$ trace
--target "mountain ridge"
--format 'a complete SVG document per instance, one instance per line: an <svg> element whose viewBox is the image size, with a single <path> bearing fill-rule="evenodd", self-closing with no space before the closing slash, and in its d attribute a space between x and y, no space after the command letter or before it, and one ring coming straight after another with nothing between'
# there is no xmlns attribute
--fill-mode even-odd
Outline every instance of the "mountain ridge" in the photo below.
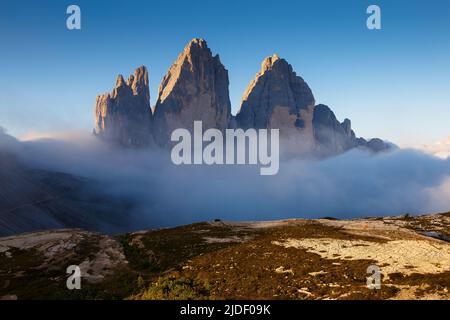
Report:
<svg viewBox="0 0 450 320"><path fill-rule="evenodd" d="M147 68L141 65L126 82L120 74L112 93L98 96L95 105L95 134L114 144L135 148L150 147L166 147L171 145L170 134L174 129L185 128L192 131L193 121L202 121L204 129L215 128L223 131L228 128L257 129L279 129L284 148L290 155L304 155L329 156L339 154L353 148L365 148L374 152L386 151L393 146L377 138L368 141L363 138L357 138L348 119L337 125L335 116L331 109L327 110L317 104L311 89L288 62L275 54L264 59L260 70L249 84L242 97L240 108L236 115L232 115L229 94L229 86L228 71L221 62L218 54L214 55L204 39L194 38L184 48L166 74L160 84L157 101L153 109L150 105ZM320 121L329 117L332 121Z"/></svg>

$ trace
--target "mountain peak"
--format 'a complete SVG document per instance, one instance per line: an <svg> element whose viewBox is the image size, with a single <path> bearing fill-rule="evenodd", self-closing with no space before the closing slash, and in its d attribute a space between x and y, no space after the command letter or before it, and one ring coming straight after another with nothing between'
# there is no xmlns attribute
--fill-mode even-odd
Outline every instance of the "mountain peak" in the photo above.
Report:
<svg viewBox="0 0 450 320"><path fill-rule="evenodd" d="M228 72L221 62L218 55L214 55L203 38L194 38L187 43L165 75L160 85L153 114L150 105L148 70L145 66L140 66L126 80L119 74L111 94L102 95L97 97L95 108L95 134L126 146L143 146L152 145L154 141L161 146L170 146L170 136L174 129L181 128L192 130L194 121L202 121L204 128L216 128L223 130L230 128L279 129L286 150L293 150L299 154L307 154L318 150L322 154L336 154L357 146L377 150L381 149L382 143L376 140L371 143L355 137L350 120L338 121L330 108L324 105L315 105L315 98L308 84L296 73L291 65L277 54L266 57L261 63L261 68L248 86L242 98L240 110L234 118L231 114L231 107L228 87L229 83Z"/></svg>
<svg viewBox="0 0 450 320"><path fill-rule="evenodd" d="M307 129L309 135L312 136L311 127L307 122L311 122L310 118L315 101L312 92L306 82L294 72L292 66L285 60L275 54L264 59L261 65L261 70L251 82L247 88L243 96L240 110L237 117L241 126L245 128L255 127L258 128L268 128L291 127L294 129Z"/></svg>
<svg viewBox="0 0 450 320"><path fill-rule="evenodd" d="M98 96L96 101L94 113L95 117L95 126L94 133L114 143L126 146L143 146L151 143L150 130L151 115L148 72L146 66L141 66L135 70L134 74L129 76L125 82L123 75L119 74L111 94L106 94Z"/></svg>
<svg viewBox="0 0 450 320"><path fill-rule="evenodd" d="M286 63L287 65L287 61L283 59L282 59L276 54L272 54L274 55L265 58L262 63L261 68L261 73L263 73L268 70L272 69L275 64L278 63Z"/></svg>
<svg viewBox="0 0 450 320"><path fill-rule="evenodd" d="M199 57L203 59L212 59L214 58L211 51L208 46L206 40L199 38L194 38L186 45L181 53L178 58L176 62L178 64L182 63L184 60L188 60L192 65L192 58Z"/></svg>
<svg viewBox="0 0 450 320"><path fill-rule="evenodd" d="M122 74L119 74L117 78L115 86L116 88L119 87L123 86L125 83L124 79Z"/></svg>
<svg viewBox="0 0 450 320"><path fill-rule="evenodd" d="M132 90L134 95L141 96L143 96L146 100L150 100L149 88L148 71L146 67L144 66L141 66L136 69L133 76L130 76L130 81L131 79L129 86L130 86Z"/></svg>
<svg viewBox="0 0 450 320"><path fill-rule="evenodd" d="M185 52L189 52L196 49L208 49L207 43L204 39L200 38L194 38L185 46L184 51Z"/></svg>
<svg viewBox="0 0 450 320"><path fill-rule="evenodd" d="M296 77L296 74L293 70L292 66L285 59L281 58L276 54L271 55L273 56L266 57L263 61L261 65L261 69L259 74L263 74L269 71L275 71L279 73L282 73L287 75L292 74Z"/></svg>
<svg viewBox="0 0 450 320"><path fill-rule="evenodd" d="M228 87L229 83L228 72L221 63L219 57L213 55L205 40L199 38L195 38L189 42L165 75L160 85L154 116L154 123L155 137L161 145L166 145L172 131L177 128L192 129L194 120L202 121L205 128L219 128L223 130L227 128L231 112Z"/></svg>

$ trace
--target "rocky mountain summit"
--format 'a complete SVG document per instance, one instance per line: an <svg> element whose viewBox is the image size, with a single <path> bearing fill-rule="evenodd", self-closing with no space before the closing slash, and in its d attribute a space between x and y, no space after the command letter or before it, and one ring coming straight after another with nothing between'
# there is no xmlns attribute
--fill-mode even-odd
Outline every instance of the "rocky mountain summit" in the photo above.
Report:
<svg viewBox="0 0 450 320"><path fill-rule="evenodd" d="M161 145L166 145L170 139L171 132L178 128L185 128L192 131L194 121L202 121L204 128L217 128L224 131L228 126L231 114L231 107L228 89L229 85L228 72L222 64L218 55L213 56L204 39L193 39L184 49L178 58L170 68L161 83L155 108L153 133L156 141Z"/></svg>
<svg viewBox="0 0 450 320"><path fill-rule="evenodd" d="M148 146L153 139L151 133L152 113L150 105L150 99L148 73L146 66L141 66L125 81L122 75L118 76L115 87L109 95L109 93L97 96L94 113L95 117L95 126L94 133L118 144L125 146L131 146L135 147Z"/></svg>
<svg viewBox="0 0 450 320"><path fill-rule="evenodd" d="M371 139L368 141L363 138L357 138L351 127L351 121L347 118L341 123L337 120L335 114L328 106L320 104L314 108L313 125L315 141L316 141L316 153L322 156L327 156L335 154L339 154L354 148L366 148L375 152L380 152L389 150L391 145L378 138Z"/></svg>
<svg viewBox="0 0 450 320"><path fill-rule="evenodd" d="M328 106L320 104L315 107L314 111L313 124L316 140L318 143L318 152L325 154L332 154L341 153L358 146L358 141L353 130L351 128L351 121L347 118L341 123L337 120L334 113Z"/></svg>
<svg viewBox="0 0 450 320"><path fill-rule="evenodd" d="M195 38L189 42L165 75L160 85L156 104L152 113L148 85L148 73L146 67L140 67L126 82L120 74L111 94L105 94L97 97L95 108L95 134L113 143L129 147L149 147L155 142L160 147L170 146L170 136L173 130L183 128L192 131L194 121L202 121L204 130L211 128L223 129L232 128L279 129L282 143L281 149L295 155L329 156L341 153L356 147L363 147L377 152L389 149L389 145L378 139L367 141L362 138L357 138L351 127L351 122L347 119L340 123L330 108L323 105L315 105L315 98L308 84L297 74L289 63L277 55L273 55L263 60L261 69L244 93L239 111L236 116L231 115L228 72L222 64L218 55L213 55L205 40Z"/></svg>
<svg viewBox="0 0 450 320"><path fill-rule="evenodd" d="M254 80L248 86L243 96L241 106L236 118L239 126L246 129L250 128L265 129L280 129L280 134L285 143L285 149L295 150L295 153L305 153L312 152L315 145L314 132L312 123L313 119L315 100L311 90L305 81L294 72L292 67L285 59L281 59L276 54L263 60L261 69Z"/></svg>

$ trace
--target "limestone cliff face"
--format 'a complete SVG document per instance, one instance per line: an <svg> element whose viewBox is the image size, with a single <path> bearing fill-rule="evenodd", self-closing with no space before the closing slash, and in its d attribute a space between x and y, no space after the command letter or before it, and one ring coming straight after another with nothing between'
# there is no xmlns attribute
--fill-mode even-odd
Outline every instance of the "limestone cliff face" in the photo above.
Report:
<svg viewBox="0 0 450 320"><path fill-rule="evenodd" d="M363 148L365 148L375 153L389 151L397 148L397 146L391 143L387 143L384 141L378 138L373 138L367 141L366 139L362 138L358 138L356 147Z"/></svg>
<svg viewBox="0 0 450 320"><path fill-rule="evenodd" d="M371 139L368 141L361 137L357 138L351 127L351 121L347 118L341 123L337 120L333 111L328 106L320 104L315 107L313 121L314 135L316 143L315 154L322 157L340 154L354 148L364 148L374 152L379 152L386 151L395 147L394 145L387 143L382 140L377 138Z"/></svg>
<svg viewBox="0 0 450 320"><path fill-rule="evenodd" d="M245 129L250 128L255 128L280 129L280 137L283 142L283 149L288 150L294 153L307 153L313 150L315 144L312 123L315 100L311 90L305 81L294 72L292 67L285 59L280 59L276 54L265 59L262 64L261 69L254 80L249 85L242 99L240 110L237 115L237 125Z"/></svg>
<svg viewBox="0 0 450 320"><path fill-rule="evenodd" d="M156 144L162 147L171 146L170 137L174 129L183 128L192 131L194 121L202 121L204 130L211 128L217 128L223 131L227 128L280 129L280 151L282 155L304 156L329 156L339 154L356 147L366 148L377 152L387 150L392 146L379 139L366 140L356 137L352 129L350 120L345 119L341 124L336 118L332 110L324 105L315 105L315 99L311 90L306 82L296 74L290 64L276 55L268 57L262 62L261 69L244 93L239 112L235 117L231 115L228 72L222 64L218 55L214 56L204 40L196 38L189 42L165 75L159 88L158 96L153 115L150 105L148 71L144 66L140 67L126 81L120 74L112 93L97 96L95 108L95 134L110 142L127 147L147 147Z"/></svg>
<svg viewBox="0 0 450 320"><path fill-rule="evenodd" d="M229 85L228 72L221 63L218 55L213 56L204 39L193 39L184 49L163 79L159 89L158 98L155 108L153 132L156 142L163 146L169 144L172 131L178 128L185 128L192 131L194 121L202 121L204 129L211 128L226 129L229 123L231 115L231 107L229 97Z"/></svg>
<svg viewBox="0 0 450 320"><path fill-rule="evenodd" d="M122 75L118 76L115 87L111 93L97 96L94 113L95 121L95 126L94 133L108 141L120 145L130 147L138 147L150 145L152 140L151 133L152 112L150 105L150 100L148 74L146 67L141 66L125 81Z"/></svg>
<svg viewBox="0 0 450 320"><path fill-rule="evenodd" d="M316 152L321 155L325 156L326 155L338 154L346 151L356 146L356 139L355 134L351 128L351 123L349 119L346 119L341 123L337 120L333 111L327 106L320 104L315 107L313 120L314 134L316 142Z"/></svg>

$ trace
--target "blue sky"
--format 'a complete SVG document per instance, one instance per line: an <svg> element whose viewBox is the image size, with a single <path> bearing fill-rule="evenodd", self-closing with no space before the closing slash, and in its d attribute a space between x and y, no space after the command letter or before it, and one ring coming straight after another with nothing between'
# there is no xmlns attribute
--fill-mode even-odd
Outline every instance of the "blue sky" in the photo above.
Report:
<svg viewBox="0 0 450 320"><path fill-rule="evenodd" d="M249 82L257 72L264 57L276 53L288 60L312 88L317 102L329 105L340 119L350 118L358 135L368 137L382 137L400 144L431 143L446 138L450 133L450 0L399 0L381 1L377 0L251 1L220 0L216 1L96 1L21 1L1 0L0 5L0 125L17 137L31 131L55 131L80 128L91 131L93 124L93 107L95 95L112 90L118 72L128 76L138 66L143 64L149 67L152 105L156 102L157 91L160 81L186 43L193 37L201 37L207 40L213 53L219 53L223 64L229 71L231 100L234 113L238 109L241 96ZM66 29L66 9L71 3L81 6L82 31L70 31ZM382 11L382 30L371 31L366 28L366 8L371 4L378 4Z"/></svg>

